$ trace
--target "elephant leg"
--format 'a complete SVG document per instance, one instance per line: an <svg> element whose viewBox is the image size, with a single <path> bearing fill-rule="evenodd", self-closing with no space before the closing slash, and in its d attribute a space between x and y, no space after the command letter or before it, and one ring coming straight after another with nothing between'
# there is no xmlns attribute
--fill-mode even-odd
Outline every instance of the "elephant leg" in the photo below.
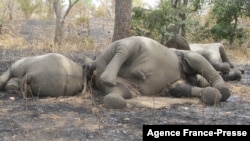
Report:
<svg viewBox="0 0 250 141"><path fill-rule="evenodd" d="M21 78L11 78L6 84L4 87L4 90L9 93L13 94L17 94L21 96L22 94L22 82Z"/></svg>
<svg viewBox="0 0 250 141"><path fill-rule="evenodd" d="M215 88L211 87L206 87L204 88L193 86L189 84L184 81L180 80L172 84L171 88L169 92L171 96L178 97L196 97L200 98L203 103L208 105L212 105L219 102L220 101L222 96L221 95L219 91Z"/></svg>
<svg viewBox="0 0 250 141"><path fill-rule="evenodd" d="M211 86L219 90L222 96L221 101L226 101L230 96L231 95L229 89L225 83L222 77L221 76L213 67L205 58L198 54L196 53L190 52L185 54L185 59L193 70L194 71L201 75L208 81Z"/></svg>
<svg viewBox="0 0 250 141"><path fill-rule="evenodd" d="M229 60L223 47L219 47L220 56L221 56L223 62L227 62L230 66L230 68L234 68L234 66Z"/></svg>
<svg viewBox="0 0 250 141"><path fill-rule="evenodd" d="M208 87L210 85L206 79L202 76L198 74L194 76L185 76L185 80L188 81L186 82L193 86L204 87Z"/></svg>
<svg viewBox="0 0 250 141"><path fill-rule="evenodd" d="M19 78L11 78L6 84L4 88L6 91L16 91L20 90L20 82Z"/></svg>
<svg viewBox="0 0 250 141"><path fill-rule="evenodd" d="M208 60L217 71L220 71L224 73L228 73L230 70L230 64L227 62L218 62L217 60L209 59Z"/></svg>
<svg viewBox="0 0 250 141"><path fill-rule="evenodd" d="M234 81L235 80L240 81L242 76L241 73L241 71L235 68L233 69L231 69L229 73L225 74L222 74L224 80L227 81Z"/></svg>
<svg viewBox="0 0 250 141"><path fill-rule="evenodd" d="M116 84L116 78L118 73L120 69L120 68L126 60L127 59L129 54L127 50L124 47L120 46L118 47L117 47L114 55L110 62L108 63L103 73L101 74L100 79L104 84L104 85L109 86L115 86Z"/></svg>
<svg viewBox="0 0 250 141"><path fill-rule="evenodd" d="M121 84L119 83L117 83L117 86L111 88L109 94L107 94L104 98L104 105L107 107L114 109L120 109L126 107L127 103L125 100L126 99L128 99L132 97L132 95L128 89L129 88L127 88Z"/></svg>
<svg viewBox="0 0 250 141"><path fill-rule="evenodd" d="M200 87L206 87L210 86L209 82L202 76L198 74L197 76L196 74L197 82L197 86Z"/></svg>
<svg viewBox="0 0 250 141"><path fill-rule="evenodd" d="M11 68L10 68L0 76L0 90L2 90L10 78L11 76Z"/></svg>

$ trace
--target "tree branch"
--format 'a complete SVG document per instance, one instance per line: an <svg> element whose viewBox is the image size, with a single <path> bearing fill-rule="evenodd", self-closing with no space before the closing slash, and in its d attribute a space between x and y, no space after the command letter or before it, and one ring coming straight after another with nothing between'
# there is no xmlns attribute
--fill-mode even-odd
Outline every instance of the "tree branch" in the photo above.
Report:
<svg viewBox="0 0 250 141"><path fill-rule="evenodd" d="M111 18L112 16L112 14L106 5L102 0L99 0L102 4L108 13Z"/></svg>
<svg viewBox="0 0 250 141"><path fill-rule="evenodd" d="M72 3L71 4L71 0L67 0L69 1L69 5L63 17L64 20L68 14L70 10L79 0L72 1L74 2Z"/></svg>
<svg viewBox="0 0 250 141"><path fill-rule="evenodd" d="M58 9L59 0L54 0L53 4L53 8L55 12L56 16L56 17L60 18L60 11Z"/></svg>

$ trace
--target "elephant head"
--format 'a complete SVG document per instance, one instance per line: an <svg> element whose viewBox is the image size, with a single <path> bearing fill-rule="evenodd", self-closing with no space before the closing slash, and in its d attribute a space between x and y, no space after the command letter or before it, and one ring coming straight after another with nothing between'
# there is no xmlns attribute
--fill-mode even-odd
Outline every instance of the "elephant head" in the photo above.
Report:
<svg viewBox="0 0 250 141"><path fill-rule="evenodd" d="M86 91L86 86L87 76L86 69L80 65L74 62L70 59L60 54L52 53L43 55L23 58L13 63L7 71L3 73L0 77L0 90L13 91L23 91L27 94L30 94L38 96L69 96L74 95L78 93ZM84 62L88 64L90 60L86 58Z"/></svg>
<svg viewBox="0 0 250 141"><path fill-rule="evenodd" d="M122 108L126 106L126 102L125 99L138 95L157 96L166 95L190 97L198 97L206 104L213 104L220 101L226 101L230 96L230 92L220 75L204 57L197 53L189 51L181 51L168 48L164 46L156 41L146 37L134 36L122 39L112 43L92 64L95 69L95 84L99 90L101 90L106 94L104 98L104 103L107 107L116 108ZM210 86L200 85L193 85L189 78L195 78L199 74Z"/></svg>

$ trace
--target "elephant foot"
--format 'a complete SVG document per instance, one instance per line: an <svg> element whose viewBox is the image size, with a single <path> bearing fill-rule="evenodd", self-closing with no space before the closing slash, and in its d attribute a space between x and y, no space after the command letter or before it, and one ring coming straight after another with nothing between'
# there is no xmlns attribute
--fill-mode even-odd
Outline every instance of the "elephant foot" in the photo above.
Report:
<svg viewBox="0 0 250 141"><path fill-rule="evenodd" d="M229 73L230 71L230 65L226 62L222 63L220 65L220 70L225 73Z"/></svg>
<svg viewBox="0 0 250 141"><path fill-rule="evenodd" d="M116 79L112 78L110 78L110 76L104 74L103 73L100 77L101 82L105 85L104 86L112 87L116 86Z"/></svg>
<svg viewBox="0 0 250 141"><path fill-rule="evenodd" d="M218 84L213 87L217 88L219 90L222 96L221 101L226 101L231 95L229 88L224 84Z"/></svg>
<svg viewBox="0 0 250 141"><path fill-rule="evenodd" d="M231 69L227 76L227 80L231 81L229 80L234 81L235 80L240 81L242 77L242 72L238 69Z"/></svg>
<svg viewBox="0 0 250 141"><path fill-rule="evenodd" d="M124 98L120 96L115 94L116 93L111 93L107 95L104 97L104 105L109 108L116 109L121 109L126 107L127 103L124 99Z"/></svg>
<svg viewBox="0 0 250 141"><path fill-rule="evenodd" d="M203 89L201 96L201 100L202 100L204 104L211 105L216 104L214 103L219 103L222 97L220 93L221 92L216 89L211 87L207 87Z"/></svg>
<svg viewBox="0 0 250 141"><path fill-rule="evenodd" d="M14 78L10 79L7 83L4 88L5 90L9 90L14 91L14 90L18 91L19 89L18 79L17 78Z"/></svg>

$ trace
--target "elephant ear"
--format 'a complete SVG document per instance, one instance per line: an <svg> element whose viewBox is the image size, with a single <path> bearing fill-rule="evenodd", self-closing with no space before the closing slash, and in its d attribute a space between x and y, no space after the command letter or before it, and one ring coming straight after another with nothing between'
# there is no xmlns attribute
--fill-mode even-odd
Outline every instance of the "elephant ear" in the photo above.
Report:
<svg viewBox="0 0 250 141"><path fill-rule="evenodd" d="M165 44L167 47L174 48L182 50L190 50L190 47L188 43L184 37L180 35L176 35L171 38L173 39L171 39Z"/></svg>
<svg viewBox="0 0 250 141"><path fill-rule="evenodd" d="M185 57L181 59L181 63L183 74L184 72L185 77L195 76L196 74L196 73L192 67L191 66L189 60L188 62L188 58L187 60Z"/></svg>

